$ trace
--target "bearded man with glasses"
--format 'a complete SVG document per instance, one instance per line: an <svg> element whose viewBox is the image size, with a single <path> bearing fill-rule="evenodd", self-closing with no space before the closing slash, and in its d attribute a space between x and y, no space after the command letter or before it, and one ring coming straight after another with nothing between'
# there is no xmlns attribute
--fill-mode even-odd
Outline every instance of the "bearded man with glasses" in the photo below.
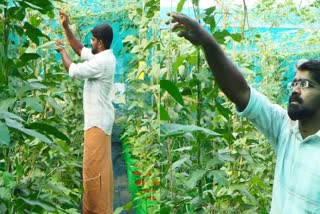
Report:
<svg viewBox="0 0 320 214"><path fill-rule="evenodd" d="M305 126L305 119L313 117L319 109L317 107L320 102L319 96L316 95L320 92L320 68L319 61L315 60L309 60L297 65L297 71L294 80L288 84L288 89L292 91L289 100L288 109L288 113L289 117L293 120L301 120L300 124L301 128L304 127L304 132L301 133L302 137L306 137L312 134Z"/></svg>
<svg viewBox="0 0 320 214"><path fill-rule="evenodd" d="M168 15L173 18L167 24L174 23L173 30L180 29L178 36L185 38L193 44L202 47L208 63L216 82L227 97L237 106L238 114L249 119L268 139L274 146L276 153L276 164L270 213L275 214L287 214L320 213L320 110L320 61L316 60L306 60L298 64L294 80L287 86L292 90L287 111L278 105L271 103L267 97L250 87L235 64L230 61L222 49L216 41L198 22L183 14L179 13L169 13Z"/></svg>

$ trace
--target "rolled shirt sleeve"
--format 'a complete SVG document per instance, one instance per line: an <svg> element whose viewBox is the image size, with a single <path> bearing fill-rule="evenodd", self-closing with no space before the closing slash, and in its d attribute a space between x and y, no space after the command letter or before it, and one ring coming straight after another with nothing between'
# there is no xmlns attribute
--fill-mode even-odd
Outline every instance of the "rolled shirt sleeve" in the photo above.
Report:
<svg viewBox="0 0 320 214"><path fill-rule="evenodd" d="M72 63L69 68L69 74L71 78L80 79L84 79L95 78L99 77L100 72L101 74L101 69L99 69L99 63L96 61L98 60L89 60L91 61L86 61L82 63Z"/></svg>
<svg viewBox="0 0 320 214"><path fill-rule="evenodd" d="M94 56L89 48L83 47L81 53L81 59L85 62L81 63L72 63L69 68L69 74L71 78L78 79L82 79L97 78L101 76L101 72L104 69L100 66L105 66L105 63L101 61L101 58L94 58Z"/></svg>

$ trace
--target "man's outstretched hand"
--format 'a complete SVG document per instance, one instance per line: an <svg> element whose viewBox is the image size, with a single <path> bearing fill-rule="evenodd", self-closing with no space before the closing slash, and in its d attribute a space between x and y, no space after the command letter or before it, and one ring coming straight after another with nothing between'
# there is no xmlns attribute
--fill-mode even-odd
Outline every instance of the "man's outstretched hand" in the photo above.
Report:
<svg viewBox="0 0 320 214"><path fill-rule="evenodd" d="M61 24L64 28L68 26L69 21L68 16L65 11L61 11L63 10L59 11L59 13L61 20Z"/></svg>
<svg viewBox="0 0 320 214"><path fill-rule="evenodd" d="M170 12L170 13L166 14L172 18L172 19L166 22L167 25L171 23L174 23L172 30L172 31L176 30L180 30L178 34L179 37L183 37L195 45L202 45L202 46L213 40L213 37L195 20L181 13Z"/></svg>
<svg viewBox="0 0 320 214"><path fill-rule="evenodd" d="M60 53L64 50L64 46L62 42L63 41L61 41L57 39L55 42L55 43L57 47L56 51L59 53Z"/></svg>

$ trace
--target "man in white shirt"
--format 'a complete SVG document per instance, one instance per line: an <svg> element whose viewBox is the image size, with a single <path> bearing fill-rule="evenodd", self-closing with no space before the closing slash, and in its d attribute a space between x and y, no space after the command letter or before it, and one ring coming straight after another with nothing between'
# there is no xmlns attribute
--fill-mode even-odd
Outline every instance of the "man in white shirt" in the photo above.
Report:
<svg viewBox="0 0 320 214"><path fill-rule="evenodd" d="M113 211L113 178L111 148L111 136L114 119L114 108L112 104L112 92L116 59L110 47L113 39L113 32L111 26L107 24L101 24L92 29L92 36L91 40L92 50L83 46L80 41L76 39L69 26L68 21L68 17L64 11L60 11L61 23L71 47L84 61L83 63L73 63L64 48L58 50L62 57L63 64L70 76L72 78L85 80L83 94L84 124L84 145L83 168L83 183L84 187L83 200L83 213L104 213L111 214ZM61 45L61 41L57 41L56 44Z"/></svg>
<svg viewBox="0 0 320 214"><path fill-rule="evenodd" d="M201 46L205 54L206 59L214 77L216 82L224 93L237 107L239 115L246 117L267 137L274 147L276 152L276 165L274 177L271 207L270 214L291 214L320 213L320 174L319 172L320 160L319 156L320 152L320 60L303 60L303 63L298 63L294 79L288 86L291 91L287 111L278 105L270 102L267 97L260 93L249 85L235 64L231 62L219 44L205 28L200 25L198 21L180 13L168 13L173 18L166 23L174 23L172 30L179 29L178 36L183 37L195 45Z"/></svg>

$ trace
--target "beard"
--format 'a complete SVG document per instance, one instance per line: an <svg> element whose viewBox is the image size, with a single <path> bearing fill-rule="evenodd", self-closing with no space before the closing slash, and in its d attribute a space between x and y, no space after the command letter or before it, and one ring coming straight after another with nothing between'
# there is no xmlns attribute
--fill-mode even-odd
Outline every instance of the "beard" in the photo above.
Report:
<svg viewBox="0 0 320 214"><path fill-rule="evenodd" d="M93 48L91 49L92 53L92 54L96 54L97 53L97 49Z"/></svg>
<svg viewBox="0 0 320 214"><path fill-rule="evenodd" d="M287 111L289 116L291 120L301 120L312 117L314 113L314 112L312 109L304 107L303 104L303 99L297 95L291 95L289 99L288 109ZM295 103L292 103L293 102Z"/></svg>

